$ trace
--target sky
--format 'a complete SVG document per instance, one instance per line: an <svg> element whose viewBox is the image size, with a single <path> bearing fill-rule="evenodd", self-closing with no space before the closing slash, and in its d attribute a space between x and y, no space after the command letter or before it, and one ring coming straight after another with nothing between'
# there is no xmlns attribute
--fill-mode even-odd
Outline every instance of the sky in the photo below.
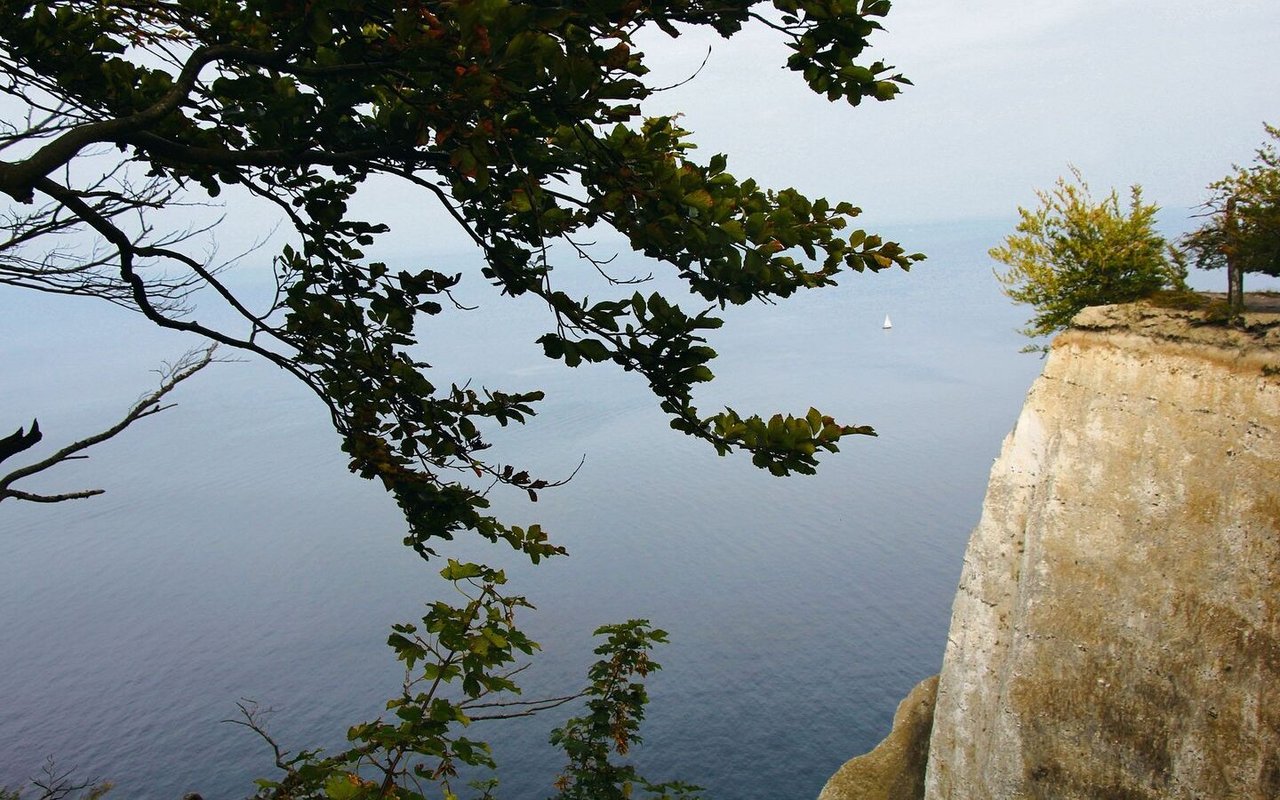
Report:
<svg viewBox="0 0 1280 800"><path fill-rule="evenodd" d="M650 101L645 113L683 113L683 125L695 132L702 159L720 151L730 155L730 171L776 188L792 185L806 192L856 202L870 219L893 224L1014 217L1018 205L1033 205L1035 188L1046 188L1075 164L1097 194L1141 183L1147 199L1167 209L1187 209L1206 200L1205 186L1251 158L1264 139L1263 120L1280 124L1280 5L1276 0L896 0L868 54L896 67L915 83L890 103L834 104L808 91L799 76L781 67L788 53L775 34L756 25L728 42L698 32L672 40L657 32L641 41L657 86L675 83L695 72L711 46L709 62L695 79Z"/></svg>
<svg viewBox="0 0 1280 800"><path fill-rule="evenodd" d="M1097 197L1139 184L1146 200L1162 207L1161 226L1172 235L1196 226L1191 214L1209 197L1205 186L1250 160L1265 138L1263 122L1280 123L1280 1L1270 0L896 0L863 61L883 60L914 81L894 101L866 101L857 108L816 95L784 63L789 53L778 34L756 23L728 41L700 29L674 39L654 29L639 38L654 87L682 84L645 101L645 115L678 114L700 148L693 156L704 163L716 152L729 155L729 171L773 189L794 187L811 196L850 201L863 209L862 224L874 232L912 225L970 220L1016 221L1018 206L1035 206L1036 194L1077 166ZM393 231L370 254L382 259L470 251L469 241L440 210L424 207L414 191L377 185L357 198L356 209L391 224ZM258 219L240 232L267 230Z"/></svg>
<svg viewBox="0 0 1280 800"><path fill-rule="evenodd" d="M1248 163L1264 139L1263 120L1280 124L1280 0L895 0L863 61L883 60L915 82L889 103L866 101L857 108L816 95L784 63L789 53L778 34L756 23L728 42L707 31L693 31L674 39L654 29L637 42L651 69L651 85L683 84L645 101L648 115L678 114L700 147L694 157L704 162L717 152L727 153L732 174L755 177L766 188L794 187L809 195L850 201L862 208L867 229L967 220L1015 221L1017 206L1034 206L1036 193L1077 166L1097 196L1140 183L1148 200L1162 206L1165 228L1190 229L1190 210L1208 198L1207 184L1227 174L1233 163ZM470 241L444 213L410 187L375 181L355 199L354 212L393 226L368 255L393 261L474 252ZM275 217L264 205L240 198L222 208L227 218L216 234L219 253L230 256L271 235Z"/></svg>

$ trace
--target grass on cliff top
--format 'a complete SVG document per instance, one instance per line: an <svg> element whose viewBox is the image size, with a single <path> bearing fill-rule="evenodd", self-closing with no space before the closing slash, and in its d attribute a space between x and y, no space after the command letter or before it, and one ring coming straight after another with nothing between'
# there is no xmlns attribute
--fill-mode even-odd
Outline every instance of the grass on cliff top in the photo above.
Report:
<svg viewBox="0 0 1280 800"><path fill-rule="evenodd" d="M1218 300L1206 294L1189 289L1162 289L1145 299L1152 305L1161 308L1181 310L1196 310L1209 309L1220 303L1224 309L1228 306L1225 300Z"/></svg>

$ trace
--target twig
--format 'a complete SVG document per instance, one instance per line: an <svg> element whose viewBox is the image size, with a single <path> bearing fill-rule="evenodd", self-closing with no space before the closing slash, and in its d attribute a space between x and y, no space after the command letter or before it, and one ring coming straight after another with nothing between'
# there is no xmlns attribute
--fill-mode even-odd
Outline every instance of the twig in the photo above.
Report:
<svg viewBox="0 0 1280 800"><path fill-rule="evenodd" d="M292 773L292 770L287 760L289 753L283 750L275 739L266 730L262 717L274 713L275 709L270 707L264 709L254 700L243 698L236 703L244 719L229 718L221 721L248 728L261 737L271 748L273 752L275 765L281 770Z"/></svg>

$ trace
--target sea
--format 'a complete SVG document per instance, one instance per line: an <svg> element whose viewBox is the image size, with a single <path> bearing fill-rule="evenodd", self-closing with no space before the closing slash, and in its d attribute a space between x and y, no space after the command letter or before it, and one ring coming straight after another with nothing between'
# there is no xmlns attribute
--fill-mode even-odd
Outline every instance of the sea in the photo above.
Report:
<svg viewBox="0 0 1280 800"><path fill-rule="evenodd" d="M672 431L641 379L603 364L568 368L544 358L534 339L555 324L535 302L477 294L478 308L427 323L425 353L437 383L544 390L548 396L532 423L495 432L493 457L569 483L538 498L495 493L494 508L507 522L542 524L571 554L533 567L495 546L462 539L441 553L507 567L511 589L535 605L520 620L542 649L521 679L528 699L572 693L584 686L596 626L642 617L667 632L634 764L650 780L684 780L723 800L812 799L842 762L873 747L888 731L896 705L917 682L939 671L966 539L979 518L988 472L1042 363L1017 332L1029 314L1003 297L986 251L1012 229L1010 219L884 227L886 234L929 256L909 272L848 273L835 288L728 311L726 325L709 336L717 379L696 397L703 410L730 406L742 413L805 412L812 405L844 422L874 425L877 437L851 437L810 477L777 478ZM31 490L106 489L102 496L52 506L7 501L0 510L0 786L18 787L54 758L58 769L114 783L112 797L175 800L195 790L208 800L248 797L255 778L277 776L267 744L237 721L239 703L256 702L272 736L287 750L341 747L349 724L378 717L405 677L385 642L392 623L418 619L425 603L448 592L436 570L401 545L404 523L380 487L350 474L322 406L295 382L263 363L242 359L214 364L173 393L174 406L24 486ZM152 370L194 344L107 303L0 289L0 433L38 419L46 438L34 456L105 427L158 379ZM467 735L493 742L501 799L548 798L564 760L547 742L549 731L576 710L570 705L528 719L473 724ZM655 267L622 257L609 270L643 276ZM262 279L249 264L227 274L250 288ZM1197 281L1213 287L1223 276L1205 273Z"/></svg>

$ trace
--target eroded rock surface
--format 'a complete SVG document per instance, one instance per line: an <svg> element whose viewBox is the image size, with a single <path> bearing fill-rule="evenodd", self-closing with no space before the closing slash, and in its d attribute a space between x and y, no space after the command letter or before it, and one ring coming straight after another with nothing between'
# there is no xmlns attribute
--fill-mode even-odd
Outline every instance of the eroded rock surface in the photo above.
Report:
<svg viewBox="0 0 1280 800"><path fill-rule="evenodd" d="M1280 798L1280 328L1274 315L1253 314L1245 331L1200 325L1195 314L1127 306L1089 309L1058 339L992 472L981 521L970 539L954 609L932 729L925 796L931 800L1027 798Z"/></svg>
<svg viewBox="0 0 1280 800"><path fill-rule="evenodd" d="M898 706L890 733L873 751L847 761L827 783L819 796L819 800L920 800L924 793L925 769L939 676L934 676L919 683Z"/></svg>

